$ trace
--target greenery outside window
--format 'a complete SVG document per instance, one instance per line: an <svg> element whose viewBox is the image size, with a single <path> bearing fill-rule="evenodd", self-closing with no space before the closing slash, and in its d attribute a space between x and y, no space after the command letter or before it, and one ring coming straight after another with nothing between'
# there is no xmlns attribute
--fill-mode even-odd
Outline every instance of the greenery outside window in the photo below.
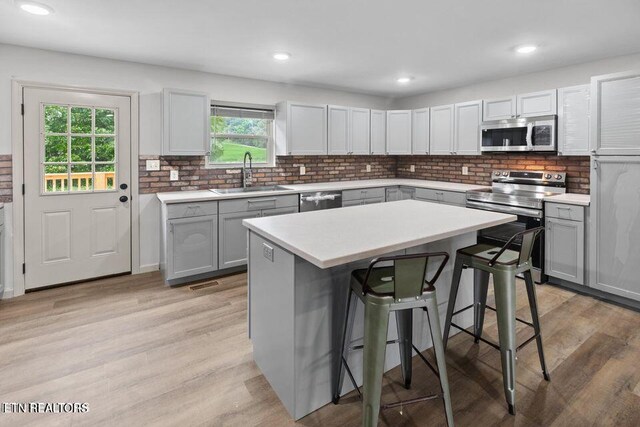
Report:
<svg viewBox="0 0 640 427"><path fill-rule="evenodd" d="M274 140L273 136L274 116L274 109L269 109L213 105L211 111L210 125L211 133L211 147L210 154L207 159L207 167L216 168L225 168L242 166L245 153L250 152L252 156L252 165L257 166L274 166Z"/></svg>

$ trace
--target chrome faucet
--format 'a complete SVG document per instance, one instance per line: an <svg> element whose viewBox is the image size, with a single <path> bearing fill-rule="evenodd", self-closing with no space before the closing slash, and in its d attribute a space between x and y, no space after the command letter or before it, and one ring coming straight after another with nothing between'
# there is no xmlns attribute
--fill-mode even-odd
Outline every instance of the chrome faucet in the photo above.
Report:
<svg viewBox="0 0 640 427"><path fill-rule="evenodd" d="M252 183L252 156L251 154L248 150L244 155L242 173L242 184L243 188L246 188L249 184L249 187ZM249 158L249 168L247 169L246 165L247 157Z"/></svg>

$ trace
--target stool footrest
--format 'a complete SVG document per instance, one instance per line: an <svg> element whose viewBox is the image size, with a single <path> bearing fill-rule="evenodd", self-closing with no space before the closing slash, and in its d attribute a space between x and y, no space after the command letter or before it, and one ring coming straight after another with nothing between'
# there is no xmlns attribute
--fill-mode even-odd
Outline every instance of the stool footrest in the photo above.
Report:
<svg viewBox="0 0 640 427"><path fill-rule="evenodd" d="M498 350L500 350L500 346L496 344L481 337L478 337L469 331L463 328L452 322L451 321L451 326L452 326L465 333L489 345ZM535 333L534 335L527 339L523 343L516 347L516 352L520 351L524 347L535 339L540 335Z"/></svg>
<svg viewBox="0 0 640 427"><path fill-rule="evenodd" d="M533 328L534 328L534 324L523 319L516 317L516 321L517 321ZM485 307L495 312L497 311L496 308L486 305Z"/></svg>
<svg viewBox="0 0 640 427"><path fill-rule="evenodd" d="M419 350L419 349L415 347L416 346L412 344L413 349L421 359L432 371L436 376L436 377L440 378L440 376L438 372Z"/></svg>
<svg viewBox="0 0 640 427"><path fill-rule="evenodd" d="M392 403L385 404L381 405L381 409L388 409L400 406L408 405L421 402L435 399L442 398L442 395L438 394L433 394L435 395L430 395L416 398L403 401L399 401Z"/></svg>
<svg viewBox="0 0 640 427"><path fill-rule="evenodd" d="M364 346L363 344L359 344L361 345L350 346L349 349L350 350L361 350L365 347ZM395 344L399 343L399 340L390 340L386 343L387 345L391 344Z"/></svg>

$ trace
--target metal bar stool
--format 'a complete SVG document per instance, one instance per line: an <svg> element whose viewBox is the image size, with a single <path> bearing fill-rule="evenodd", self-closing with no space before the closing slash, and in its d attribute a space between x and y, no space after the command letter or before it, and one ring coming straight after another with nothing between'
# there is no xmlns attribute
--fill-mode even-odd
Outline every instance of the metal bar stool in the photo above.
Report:
<svg viewBox="0 0 640 427"><path fill-rule="evenodd" d="M510 414L515 414L515 358L516 352L535 339L537 343L539 357L544 379L550 381L545 362L539 320L535 287L532 276L532 263L531 256L535 240L545 227L537 227L517 233L502 247L485 244L478 244L457 250L443 338L445 349L447 343L451 326L473 336L476 343L482 341L500 350L505 394ZM454 308L462 272L465 268L473 268L475 276L474 287L474 304L454 312ZM532 319L531 323L515 317L516 295L515 287L517 274L524 275ZM485 308L496 311L498 325L499 345L482 338ZM452 322L452 316L474 307L474 332L472 333ZM533 328L535 334L520 345L516 344L516 320ZM486 306L489 277L493 273L496 308ZM521 238L520 251L508 249Z"/></svg>
<svg viewBox="0 0 640 427"><path fill-rule="evenodd" d="M440 275L449 258L449 254L442 252L382 257L373 260L367 269L361 269L352 271L345 323L341 333L341 356L336 366L333 401L336 405L340 398L345 369L363 402L363 426L376 426L379 415L386 345L398 342L405 388L410 388L412 371L411 362L413 349L440 380L441 394L432 395L383 405L383 409L420 402L443 397L448 426L453 426L452 412L443 346L434 284ZM426 311L437 362L435 369L415 346L412 341L413 308L421 308ZM355 314L357 296L365 305L364 346L350 346L351 335ZM363 371L363 391L362 394L347 364L348 350L363 349L364 354ZM389 316L392 311L396 313L398 336L398 341L387 341ZM429 259L434 257L443 258L431 281L426 278ZM393 261L393 266L374 268L378 263Z"/></svg>

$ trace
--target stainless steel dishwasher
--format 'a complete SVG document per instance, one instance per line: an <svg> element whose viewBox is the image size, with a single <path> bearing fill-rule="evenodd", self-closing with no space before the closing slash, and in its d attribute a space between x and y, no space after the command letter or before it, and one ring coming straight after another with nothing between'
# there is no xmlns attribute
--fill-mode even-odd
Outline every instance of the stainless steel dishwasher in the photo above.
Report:
<svg viewBox="0 0 640 427"><path fill-rule="evenodd" d="M331 192L320 192L304 193L300 194L299 211L304 212L327 209L337 208L342 207L342 191L333 191Z"/></svg>

